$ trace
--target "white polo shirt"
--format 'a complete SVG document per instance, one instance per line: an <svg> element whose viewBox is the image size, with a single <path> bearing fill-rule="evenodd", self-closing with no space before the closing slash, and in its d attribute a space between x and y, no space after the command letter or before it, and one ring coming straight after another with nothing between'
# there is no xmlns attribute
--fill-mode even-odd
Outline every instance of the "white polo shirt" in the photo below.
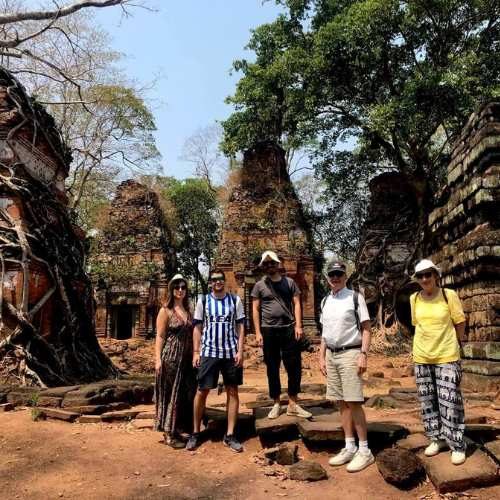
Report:
<svg viewBox="0 0 500 500"><path fill-rule="evenodd" d="M326 345L332 348L337 348L355 345L360 345L362 341L362 336L357 326L356 322L354 302L354 292L348 288L344 287L336 293L330 293L325 300L320 320L323 326L322 331L322 337L325 339ZM360 323L370 319L365 300L361 292L358 295L358 312Z"/></svg>

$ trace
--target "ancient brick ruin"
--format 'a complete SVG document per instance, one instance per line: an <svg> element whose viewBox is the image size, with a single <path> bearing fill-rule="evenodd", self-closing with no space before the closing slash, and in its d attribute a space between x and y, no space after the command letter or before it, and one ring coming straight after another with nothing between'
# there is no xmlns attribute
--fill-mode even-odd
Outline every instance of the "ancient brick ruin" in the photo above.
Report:
<svg viewBox="0 0 500 500"><path fill-rule="evenodd" d="M467 342L464 346L464 386L479 390L500 389L500 212L499 208L500 194L500 102L494 102L487 105L471 116L452 152L452 158L448 167L447 186L441 195L438 206L429 217L431 233L430 249L434 262L441 267L443 274L443 284L457 290L462 301L467 318Z"/></svg>
<svg viewBox="0 0 500 500"><path fill-rule="evenodd" d="M377 325L388 327L392 325L396 319L405 327L409 327L411 320L407 306L410 292L415 288L408 283L409 267L412 263L416 245L415 237L418 217L416 196L414 186L409 184L403 175L397 172L388 172L374 178L370 183L370 204L356 261L356 270L351 279L352 285L364 294L372 318L376 318Z"/></svg>
<svg viewBox="0 0 500 500"><path fill-rule="evenodd" d="M0 67L0 262L1 282L0 305L0 354L3 370L23 383L32 382L41 385L61 385L95 380L116 375L114 367L97 345L93 320L93 307L91 283L84 269L85 257L82 232L71 224L67 208L64 184L72 157L63 143L53 120L41 106L27 96L23 87L5 70Z"/></svg>
<svg viewBox="0 0 500 500"><path fill-rule="evenodd" d="M301 206L287 173L284 151L273 143L261 143L245 153L242 167L225 209L222 235L217 258L217 266L223 269L226 274L228 288L242 297L248 322L246 331L253 331L250 293L255 283L262 276L258 266L262 252L267 249L276 251L282 260L285 273L296 281L302 292L302 298L304 329L311 334L317 334L316 315L315 280L316 280L315 263L311 249L309 233L303 215Z"/></svg>
<svg viewBox="0 0 500 500"><path fill-rule="evenodd" d="M96 286L96 299L97 303L96 320L97 335L119 339L126 339L132 337L149 337L155 334L155 320L161 301L165 298L168 283L167 278L174 271L175 259L171 244L171 237L156 193L136 181L128 180L119 185L106 222L101 234L97 237L96 246L92 260L92 273Z"/></svg>

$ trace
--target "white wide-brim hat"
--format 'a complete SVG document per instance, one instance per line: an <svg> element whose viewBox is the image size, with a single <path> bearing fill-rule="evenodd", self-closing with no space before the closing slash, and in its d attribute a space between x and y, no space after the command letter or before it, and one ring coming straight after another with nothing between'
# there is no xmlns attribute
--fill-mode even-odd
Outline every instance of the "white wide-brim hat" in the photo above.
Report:
<svg viewBox="0 0 500 500"><path fill-rule="evenodd" d="M176 281L181 281L181 280L187 283L187 281L183 275L179 273L178 273L174 275L169 282L170 285Z"/></svg>
<svg viewBox="0 0 500 500"><path fill-rule="evenodd" d="M441 276L441 272L440 268L435 265L431 260L427 259L423 259L417 263L415 267L414 276L418 273L428 270L435 270L439 276Z"/></svg>
<svg viewBox="0 0 500 500"><path fill-rule="evenodd" d="M268 251L263 252L259 266L263 266L262 265L266 260L270 260L274 261L278 263L282 263L281 262L276 253L273 251L268 250Z"/></svg>

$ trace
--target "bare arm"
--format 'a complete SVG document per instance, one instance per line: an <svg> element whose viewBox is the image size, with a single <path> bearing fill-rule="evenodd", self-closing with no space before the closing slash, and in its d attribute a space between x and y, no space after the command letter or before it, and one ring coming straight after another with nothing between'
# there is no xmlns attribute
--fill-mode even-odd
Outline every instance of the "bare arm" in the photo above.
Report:
<svg viewBox="0 0 500 500"><path fill-rule="evenodd" d="M237 323L238 343L237 354L235 360L236 365L241 366L242 366L243 362L244 336L245 338L244 326L244 322L239 322L241 323Z"/></svg>
<svg viewBox="0 0 500 500"><path fill-rule="evenodd" d="M301 304L300 295L295 295L293 298L294 306L295 328L295 336L297 340L301 338L303 336L302 323L302 317Z"/></svg>
<svg viewBox="0 0 500 500"><path fill-rule="evenodd" d="M362 353L359 355L358 364L358 373L361 374L365 372L367 368L367 354L369 350L370 346L371 336L371 325L369 320L361 322L362 334L362 345L361 349Z"/></svg>
<svg viewBox="0 0 500 500"><path fill-rule="evenodd" d="M262 343L262 336L260 326L260 310L261 302L259 298L254 297L252 303L252 314L255 331L257 343L261 345Z"/></svg>
<svg viewBox="0 0 500 500"><path fill-rule="evenodd" d="M463 322L456 324L455 327L457 338L459 342L460 343L465 341L465 331L466 323L464 320Z"/></svg>
<svg viewBox="0 0 500 500"><path fill-rule="evenodd" d="M203 323L199 323L194 326L193 335L193 367L199 367L200 361L200 349L201 339L202 327Z"/></svg>
<svg viewBox="0 0 500 500"><path fill-rule="evenodd" d="M168 312L165 307L161 307L156 320L156 331L157 331L155 343L155 368L157 372L160 368L161 364L161 355L165 342L166 330L168 323Z"/></svg>
<svg viewBox="0 0 500 500"><path fill-rule="evenodd" d="M319 353L319 361L320 369L323 375L325 376L327 375L325 358L326 360L326 343L324 338L322 336L321 343Z"/></svg>

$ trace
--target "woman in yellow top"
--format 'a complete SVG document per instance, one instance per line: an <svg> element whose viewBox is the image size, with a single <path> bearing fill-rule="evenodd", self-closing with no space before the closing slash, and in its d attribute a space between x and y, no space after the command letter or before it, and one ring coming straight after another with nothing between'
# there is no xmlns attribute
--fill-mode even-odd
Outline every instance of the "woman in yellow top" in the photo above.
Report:
<svg viewBox="0 0 500 500"><path fill-rule="evenodd" d="M434 456L447 446L452 449L451 458L452 464L459 465L465 462L464 421L464 409L460 387L461 375L459 340L463 338L465 327L465 318L461 304L456 291L439 287L440 270L429 259L424 259L415 266L415 277L422 290L412 295L410 299L412 322L415 327L415 333L413 345L413 355L417 388L425 431L431 442L425 450L425 455Z"/></svg>

